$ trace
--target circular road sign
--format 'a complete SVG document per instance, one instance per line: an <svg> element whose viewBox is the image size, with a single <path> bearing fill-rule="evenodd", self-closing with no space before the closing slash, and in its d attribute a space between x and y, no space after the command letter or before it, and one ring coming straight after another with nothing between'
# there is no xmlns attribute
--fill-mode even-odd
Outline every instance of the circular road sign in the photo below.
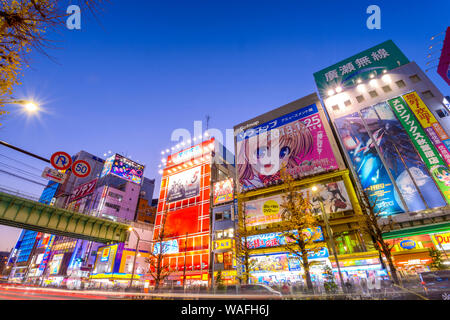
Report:
<svg viewBox="0 0 450 320"><path fill-rule="evenodd" d="M83 160L78 160L73 163L72 170L73 174L78 177L81 178L87 177L91 172L91 168L88 162L87 162Z"/></svg>
<svg viewBox="0 0 450 320"><path fill-rule="evenodd" d="M59 151L60 152L56 152L51 156L50 161L53 167L58 170L67 170L72 164L72 160L69 154L65 152Z"/></svg>

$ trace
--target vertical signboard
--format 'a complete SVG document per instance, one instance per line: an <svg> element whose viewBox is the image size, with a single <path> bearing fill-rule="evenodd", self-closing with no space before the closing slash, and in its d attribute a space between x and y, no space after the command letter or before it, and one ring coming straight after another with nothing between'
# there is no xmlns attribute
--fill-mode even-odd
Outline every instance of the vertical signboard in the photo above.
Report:
<svg viewBox="0 0 450 320"><path fill-rule="evenodd" d="M389 100L388 102L399 120L407 132L410 138L428 169L431 173L433 178L444 196L446 202L450 204L450 171L448 166L442 159L434 146L415 117L401 97Z"/></svg>
<svg viewBox="0 0 450 320"><path fill-rule="evenodd" d="M405 101L413 112L424 129L428 136L435 146L441 155L448 165L450 165L450 139L448 135L439 123L423 101L420 97L416 92L412 92L402 96Z"/></svg>

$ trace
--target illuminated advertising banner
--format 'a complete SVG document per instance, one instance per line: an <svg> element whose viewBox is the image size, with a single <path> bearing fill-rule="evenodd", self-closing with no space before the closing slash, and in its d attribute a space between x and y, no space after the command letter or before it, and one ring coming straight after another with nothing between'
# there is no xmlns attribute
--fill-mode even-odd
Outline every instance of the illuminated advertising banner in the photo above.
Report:
<svg viewBox="0 0 450 320"><path fill-rule="evenodd" d="M448 27L446 33L444 40L440 58L437 70L438 74L444 79L449 86L450 84L450 27Z"/></svg>
<svg viewBox="0 0 450 320"><path fill-rule="evenodd" d="M234 189L233 186L233 179L229 178L231 179L229 179L214 183L213 189L214 191L213 201L214 205L223 203L228 202L233 200Z"/></svg>
<svg viewBox="0 0 450 320"><path fill-rule="evenodd" d="M324 127L325 120L321 118L317 106L313 104L249 129L237 133L236 140L239 187L241 192L268 186L280 182L280 166L285 165L288 172L296 179L306 176L331 171L339 168ZM280 151L275 155L270 154L272 149Z"/></svg>
<svg viewBox="0 0 450 320"><path fill-rule="evenodd" d="M135 183L140 184L143 178L144 166L137 163L118 154L114 155L106 160L102 172L101 177L102 177L108 174L113 174L119 177Z"/></svg>
<svg viewBox="0 0 450 320"><path fill-rule="evenodd" d="M421 235L400 238L392 239L385 240L388 244L393 246L392 248L392 252L404 252L417 249L422 249L435 248L431 238L429 234Z"/></svg>
<svg viewBox="0 0 450 320"><path fill-rule="evenodd" d="M50 264L50 273L51 275L58 274L59 270L64 254L57 254L56 256L55 254Z"/></svg>
<svg viewBox="0 0 450 320"><path fill-rule="evenodd" d="M254 256L250 256L249 260L252 267L251 273L266 272L294 271L301 271L301 266L300 262L297 257L287 253L280 254L260 255ZM321 259L327 258L329 255L327 247L323 247L316 252L310 252L308 255L308 260Z"/></svg>
<svg viewBox="0 0 450 320"><path fill-rule="evenodd" d="M432 234L431 237L435 246L437 249L445 251L450 250L450 232L443 232L445 233L440 233Z"/></svg>
<svg viewBox="0 0 450 320"><path fill-rule="evenodd" d="M69 203L75 201L93 193L98 179L95 179L87 183L81 185L74 189L71 196L68 201Z"/></svg>
<svg viewBox="0 0 450 320"><path fill-rule="evenodd" d="M106 247L104 248L103 248L100 260L101 262L105 262L109 260L109 257L111 249L110 247Z"/></svg>
<svg viewBox="0 0 450 320"><path fill-rule="evenodd" d="M357 85L357 80L366 80L370 78L370 75L376 72L380 74L385 70L392 70L408 63L408 59L392 41L389 40L364 51L333 65L315 73L314 74L315 81L318 88L320 96L324 98L328 96L328 90L339 86L343 89Z"/></svg>
<svg viewBox="0 0 450 320"><path fill-rule="evenodd" d="M443 194L447 203L450 203L450 171L448 166L442 159L434 146L415 117L401 97L396 98L388 101L389 104L399 120L408 133L409 136L425 164L431 173L436 183Z"/></svg>
<svg viewBox="0 0 450 320"><path fill-rule="evenodd" d="M179 247L178 242L175 238L174 240L162 241L161 243L162 249L162 253L165 254L170 254L179 253ZM160 243L158 242L156 242L154 246L153 253L154 254L159 254L160 252Z"/></svg>
<svg viewBox="0 0 450 320"><path fill-rule="evenodd" d="M119 244L103 247L98 248L97 253L97 259L94 271L93 274L108 273L113 272L113 270L115 263L116 256L119 250ZM121 248L123 248L123 243L121 243Z"/></svg>
<svg viewBox="0 0 450 320"><path fill-rule="evenodd" d="M426 209L425 201L428 207L432 208L445 206L445 201L439 196L439 192L425 165L415 150L407 133L390 108L386 103L381 103L374 106L362 109L360 113L355 113L336 119L335 124L349 158L365 192L371 201L376 201L377 209L381 211L383 215L402 213L407 211L395 187L397 186L410 211L414 211ZM386 164L393 179L393 183L384 164L383 159ZM381 155L377 152L376 147L380 150Z"/></svg>
<svg viewBox="0 0 450 320"><path fill-rule="evenodd" d="M179 173L169 177L167 201L168 203L182 200L197 196L199 195L200 191L201 167L199 166Z"/></svg>
<svg viewBox="0 0 450 320"><path fill-rule="evenodd" d="M449 166L450 164L450 154L449 150L450 142L450 138L423 101L420 97L416 92L413 92L402 96L405 101L413 112L420 123L442 157Z"/></svg>
<svg viewBox="0 0 450 320"><path fill-rule="evenodd" d="M39 270L42 271L46 268L45 267L47 264L51 250L55 237L54 235L50 235L49 239L46 241L48 241L45 247L42 260L40 264L39 265Z"/></svg>
<svg viewBox="0 0 450 320"><path fill-rule="evenodd" d="M281 221L283 209L282 210L283 199L282 195L277 195L275 196L249 201L244 204L247 226L249 227L279 222ZM319 193L322 198L324 208L327 213L333 213L351 210L352 206L345 188L343 181L339 181L325 184L318 184L319 189ZM319 199L312 191L311 188L300 190L300 191L305 199L306 199L310 202L312 211L317 214L321 214L321 209Z"/></svg>
<svg viewBox="0 0 450 320"><path fill-rule="evenodd" d="M260 234L247 237L247 247L250 249L255 249L275 247L285 245L290 242L294 242L290 237L285 236L283 232L274 233ZM306 234L306 239L310 239L314 237L314 242L319 242L324 240L323 234L320 226L314 229L309 228L303 232ZM292 233L296 234L298 232L294 230ZM246 239L242 239L243 243Z"/></svg>

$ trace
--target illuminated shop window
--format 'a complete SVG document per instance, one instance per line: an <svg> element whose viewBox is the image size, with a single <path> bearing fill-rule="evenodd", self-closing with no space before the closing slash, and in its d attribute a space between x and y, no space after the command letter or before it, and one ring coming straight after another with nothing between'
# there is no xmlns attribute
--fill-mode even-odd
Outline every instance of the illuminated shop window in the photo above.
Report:
<svg viewBox="0 0 450 320"><path fill-rule="evenodd" d="M228 252L223 253L223 257L224 269L227 270L233 269L232 261L233 255L234 254L230 251Z"/></svg>
<svg viewBox="0 0 450 320"><path fill-rule="evenodd" d="M216 254L215 255L215 263L218 263L222 264L223 263L223 259L224 259L223 253L218 253Z"/></svg>
<svg viewBox="0 0 450 320"><path fill-rule="evenodd" d="M348 232L336 233L335 236L335 240L338 254L348 254L360 252L364 252L364 250L360 236L357 231L346 231Z"/></svg>

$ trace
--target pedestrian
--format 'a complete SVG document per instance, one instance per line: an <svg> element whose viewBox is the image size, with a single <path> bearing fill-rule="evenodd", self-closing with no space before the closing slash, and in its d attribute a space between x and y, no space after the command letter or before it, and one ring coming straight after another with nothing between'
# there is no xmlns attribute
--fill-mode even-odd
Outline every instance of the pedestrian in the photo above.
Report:
<svg viewBox="0 0 450 320"><path fill-rule="evenodd" d="M348 278L345 284L346 289L348 293L351 293L352 291L352 285L350 281L349 280Z"/></svg>

